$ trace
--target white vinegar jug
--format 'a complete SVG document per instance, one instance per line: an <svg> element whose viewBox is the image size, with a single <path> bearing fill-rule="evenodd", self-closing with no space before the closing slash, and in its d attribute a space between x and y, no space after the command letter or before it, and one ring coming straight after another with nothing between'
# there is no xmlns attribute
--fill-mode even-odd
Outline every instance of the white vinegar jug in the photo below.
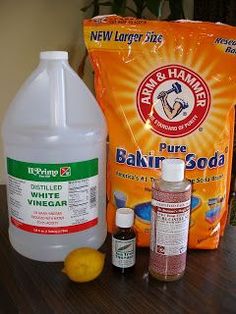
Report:
<svg viewBox="0 0 236 314"><path fill-rule="evenodd" d="M107 130L104 116L95 99L82 81L68 64L68 53L61 51L40 52L40 62L38 66L19 91L10 106L6 114L3 125L4 152L6 161L7 182L9 217L9 233L10 241L15 250L26 257L40 261L62 261L71 250L80 247L88 247L99 248L105 240L107 232L105 214L106 200L105 191L106 145Z"/></svg>

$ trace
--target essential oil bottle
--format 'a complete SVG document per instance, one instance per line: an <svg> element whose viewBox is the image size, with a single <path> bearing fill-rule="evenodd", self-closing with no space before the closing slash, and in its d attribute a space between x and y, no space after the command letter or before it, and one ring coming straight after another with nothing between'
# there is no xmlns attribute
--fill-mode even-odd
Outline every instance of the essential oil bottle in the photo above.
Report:
<svg viewBox="0 0 236 314"><path fill-rule="evenodd" d="M177 280L183 276L185 270L186 264L187 247L190 215L191 193L191 183L184 179L185 164L183 160L177 159L166 159L162 161L161 168L162 172L160 181L154 179L152 190L152 208L151 231L150 252L149 271L152 276L162 281L173 281Z"/></svg>
<svg viewBox="0 0 236 314"><path fill-rule="evenodd" d="M129 208L119 208L116 212L116 224L117 228L116 232L112 236L112 260L113 268L117 271L123 274L127 273L133 270L135 265L136 257L136 237L135 233L133 229L134 217L134 211Z"/></svg>

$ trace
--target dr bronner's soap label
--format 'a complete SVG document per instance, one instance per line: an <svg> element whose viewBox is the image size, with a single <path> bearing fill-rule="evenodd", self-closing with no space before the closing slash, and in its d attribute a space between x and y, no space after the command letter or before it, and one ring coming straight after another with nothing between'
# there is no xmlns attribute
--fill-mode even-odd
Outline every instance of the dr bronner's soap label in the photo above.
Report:
<svg viewBox="0 0 236 314"><path fill-rule="evenodd" d="M190 214L191 194L191 189L181 192L170 192L153 189L152 210L152 227L150 247L150 263L152 271L160 275L167 276L174 276L183 273L185 269L186 263L187 246Z"/></svg>
<svg viewBox="0 0 236 314"><path fill-rule="evenodd" d="M14 160L7 157L8 187L9 191L8 204L11 222L15 227L28 232L48 235L53 234L65 234L82 231L94 226L98 223L98 158L80 162L57 164L31 163Z"/></svg>

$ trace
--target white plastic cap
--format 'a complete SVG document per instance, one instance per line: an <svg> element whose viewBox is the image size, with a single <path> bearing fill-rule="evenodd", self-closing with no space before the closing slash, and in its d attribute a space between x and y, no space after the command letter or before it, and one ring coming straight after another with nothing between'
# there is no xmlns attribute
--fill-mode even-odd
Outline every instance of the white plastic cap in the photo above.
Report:
<svg viewBox="0 0 236 314"><path fill-rule="evenodd" d="M134 222L134 211L130 208L118 208L116 212L116 226L123 228L128 228L132 227L132 226Z"/></svg>
<svg viewBox="0 0 236 314"><path fill-rule="evenodd" d="M162 172L161 176L164 181L174 182L183 181L184 179L185 164L183 160L179 159L166 159L161 162L161 166Z"/></svg>
<svg viewBox="0 0 236 314"><path fill-rule="evenodd" d="M68 52L64 51L42 51L44 52L40 52L40 59L55 60L68 60Z"/></svg>

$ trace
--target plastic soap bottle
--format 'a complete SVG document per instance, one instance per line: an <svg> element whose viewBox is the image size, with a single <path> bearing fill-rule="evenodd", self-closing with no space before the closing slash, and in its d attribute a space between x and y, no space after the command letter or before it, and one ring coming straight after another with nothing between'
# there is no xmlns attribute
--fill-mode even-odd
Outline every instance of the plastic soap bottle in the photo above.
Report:
<svg viewBox="0 0 236 314"><path fill-rule="evenodd" d="M6 165L9 217L9 235L12 246L21 254L32 259L42 261L62 261L69 252L75 248L84 246L98 248L103 244L107 233L105 217L106 200L105 194L106 139L107 131L104 116L95 99L83 82L68 64L68 53L63 51L48 51L40 53L40 62L38 66L19 91L10 106L5 117L2 130Z"/></svg>
<svg viewBox="0 0 236 314"><path fill-rule="evenodd" d="M163 281L173 281L182 277L184 273L186 264L187 247L190 215L191 193L191 183L184 179L185 164L183 160L177 159L166 159L162 161L161 168L162 173L159 181L155 180L153 183L152 196L152 208L151 231L150 256L149 265L149 271L152 276Z"/></svg>

